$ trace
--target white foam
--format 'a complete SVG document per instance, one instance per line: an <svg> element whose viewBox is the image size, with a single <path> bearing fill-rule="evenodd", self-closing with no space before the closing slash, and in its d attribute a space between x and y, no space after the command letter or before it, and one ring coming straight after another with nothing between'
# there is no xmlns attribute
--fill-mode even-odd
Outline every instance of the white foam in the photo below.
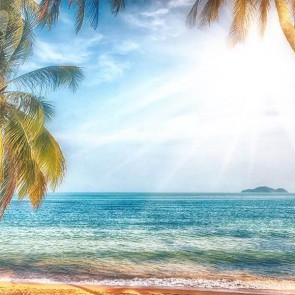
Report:
<svg viewBox="0 0 295 295"><path fill-rule="evenodd" d="M201 289L210 289L214 290L219 289L237 290L242 289L265 290L295 290L295 282L286 280L274 280L268 279L260 280L239 280L217 279L208 279L198 278L194 279L174 278L145 278L123 279L108 279L98 280L76 281L56 281L45 278L41 279L32 278L28 279L21 279L0 277L0 282L38 283L43 284L73 284L94 285L101 286L124 287L151 287L178 288Z"/></svg>

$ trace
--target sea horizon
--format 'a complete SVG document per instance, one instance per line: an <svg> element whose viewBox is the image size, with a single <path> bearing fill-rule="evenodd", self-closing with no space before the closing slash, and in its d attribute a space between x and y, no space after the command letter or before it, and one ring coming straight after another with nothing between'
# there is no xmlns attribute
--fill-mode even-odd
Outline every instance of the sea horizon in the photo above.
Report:
<svg viewBox="0 0 295 295"><path fill-rule="evenodd" d="M48 192L45 196L50 196L64 194L86 194L84 193L91 194L129 194L134 195L132 194L151 195L157 194L178 195L176 194L183 195L203 195L201 194L210 195L219 195L223 194L236 195L242 194L243 195L264 195L262 194L269 195L295 195L295 192L289 192L285 193L275 192L270 193L266 192L258 192L253 193L249 192L244 192L242 193L241 191L237 192L220 191L64 191L60 192Z"/></svg>

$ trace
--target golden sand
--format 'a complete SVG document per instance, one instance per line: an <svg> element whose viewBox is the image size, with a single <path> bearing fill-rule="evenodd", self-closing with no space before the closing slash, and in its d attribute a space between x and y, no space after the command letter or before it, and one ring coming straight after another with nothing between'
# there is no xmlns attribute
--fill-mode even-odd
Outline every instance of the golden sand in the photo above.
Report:
<svg viewBox="0 0 295 295"><path fill-rule="evenodd" d="M201 291L189 290L169 289L165 289L131 288L124 287L124 288L93 286L57 284L34 284L12 283L0 283L0 294L7 295L190 295L229 295L238 294L243 295L272 294L281 295L286 294L290 294L295 295L295 291L272 291L267 292L240 291Z"/></svg>

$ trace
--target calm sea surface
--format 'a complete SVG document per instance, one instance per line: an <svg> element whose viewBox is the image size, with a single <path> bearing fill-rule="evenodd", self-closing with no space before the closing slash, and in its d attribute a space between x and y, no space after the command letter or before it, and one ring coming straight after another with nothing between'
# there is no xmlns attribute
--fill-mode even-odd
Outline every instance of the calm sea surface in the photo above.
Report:
<svg viewBox="0 0 295 295"><path fill-rule="evenodd" d="M22 281L57 281L111 285L170 286L202 288L206 287L221 288L295 289L295 195L195 194L82 194L58 194L49 196L38 211L32 211L28 202L13 201L0 226L0 279Z"/></svg>

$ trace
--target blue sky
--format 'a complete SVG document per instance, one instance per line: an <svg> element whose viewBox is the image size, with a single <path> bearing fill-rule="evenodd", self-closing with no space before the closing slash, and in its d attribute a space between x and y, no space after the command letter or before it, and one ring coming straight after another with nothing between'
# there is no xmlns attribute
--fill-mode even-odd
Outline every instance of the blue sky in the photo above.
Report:
<svg viewBox="0 0 295 295"><path fill-rule="evenodd" d="M232 192L260 185L281 186L295 192L295 91L293 79L295 72L294 56L280 31L276 15L272 11L265 38L261 40L251 29L249 41L230 49L226 41L229 23L229 11L223 11L224 20L204 30L189 30L185 25L185 19L192 1L186 0L130 2L125 11L117 17L113 17L107 4L101 7L98 31L94 31L86 24L77 36L74 31L74 20L66 9L62 11L59 24L50 31L38 31L34 56L24 67L25 71L48 65L67 64L82 66L86 77L75 95L65 90L53 93L47 98L56 104L56 116L49 128L61 144L67 159L67 175L59 190L68 192L79 191L191 191L204 192L225 191Z"/></svg>

